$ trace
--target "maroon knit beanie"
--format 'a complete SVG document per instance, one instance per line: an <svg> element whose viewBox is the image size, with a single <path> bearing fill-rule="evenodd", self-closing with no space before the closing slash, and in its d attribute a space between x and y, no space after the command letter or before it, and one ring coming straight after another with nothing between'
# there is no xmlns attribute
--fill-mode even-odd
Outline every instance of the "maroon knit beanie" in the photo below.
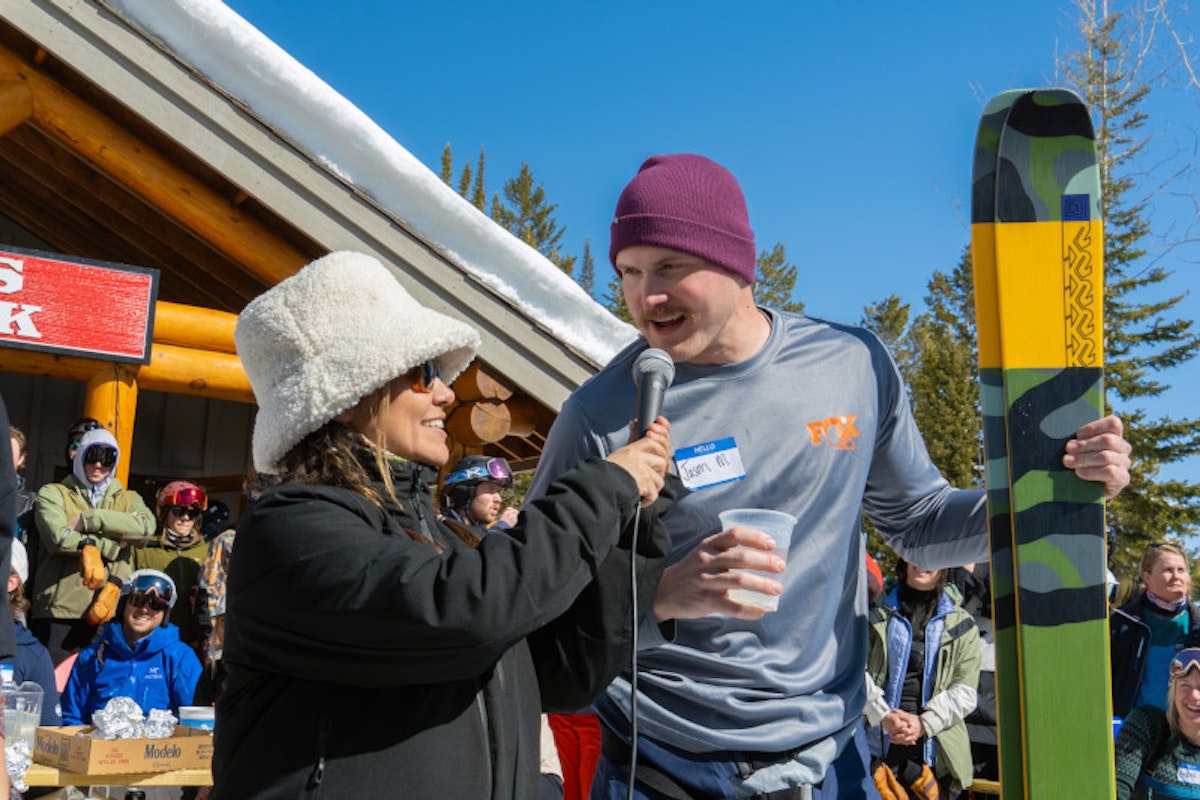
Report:
<svg viewBox="0 0 1200 800"><path fill-rule="evenodd" d="M756 273L756 249L744 197L734 176L728 170L705 157L691 154L653 156L646 160L620 195L611 228L610 260L615 267L617 254L626 247L640 245L664 247L697 256L754 282Z"/></svg>

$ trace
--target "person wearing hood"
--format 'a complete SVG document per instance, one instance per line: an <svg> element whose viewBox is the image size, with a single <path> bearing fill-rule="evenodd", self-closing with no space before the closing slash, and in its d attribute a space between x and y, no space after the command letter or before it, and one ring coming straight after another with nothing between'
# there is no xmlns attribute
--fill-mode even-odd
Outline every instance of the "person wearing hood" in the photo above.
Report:
<svg viewBox="0 0 1200 800"><path fill-rule="evenodd" d="M445 420L456 395L449 385L473 359L480 335L465 323L420 305L379 261L361 253L334 252L312 263L249 303L239 316L234 340L259 404L253 435L254 468L278 475L280 483L250 507L239 522L236 554L229 566L224 659L229 673L216 705L212 800L315 796L528 800L562 785L539 775L540 711L576 709L596 697L633 653L632 609L646 609L670 550L658 517L675 487L664 479L670 450L668 421L659 416L645 436L564 474L544 499L527 507L517 527L487 534L437 516L431 496L437 469L450 460ZM635 606L629 582L635 572L640 606ZM638 621L658 629L648 613Z"/></svg>
<svg viewBox="0 0 1200 800"><path fill-rule="evenodd" d="M113 602L107 602L117 585L133 571L131 546L152 539L157 528L152 514L138 493L125 489L115 475L121 453L115 437L103 427L83 432L73 457L71 474L60 483L48 483L38 491L35 518L40 540L39 563L34 576L30 628L48 649L56 665L91 642L99 631L99 624L111 618Z"/></svg>
<svg viewBox="0 0 1200 800"><path fill-rule="evenodd" d="M116 619L105 625L99 642L91 644L78 654L62 696L63 725L91 724L93 714L115 697L128 697L134 700L145 715L154 709L170 710L178 719L180 706L190 705L202 667L193 650L180 641L177 628L167 621L167 615L178 599L177 589L169 576L156 570L142 569L130 574L121 586Z"/></svg>
<svg viewBox="0 0 1200 800"><path fill-rule="evenodd" d="M160 536L133 551L133 562L136 569L155 569L170 574L183 598L174 606L169 620L179 628L179 637L201 656L203 652L204 631L199 614L204 599L197 599L201 568L208 555L209 546L200 527L209 506L209 499L204 489L188 481L177 480L167 484L156 494L156 504L160 527Z"/></svg>

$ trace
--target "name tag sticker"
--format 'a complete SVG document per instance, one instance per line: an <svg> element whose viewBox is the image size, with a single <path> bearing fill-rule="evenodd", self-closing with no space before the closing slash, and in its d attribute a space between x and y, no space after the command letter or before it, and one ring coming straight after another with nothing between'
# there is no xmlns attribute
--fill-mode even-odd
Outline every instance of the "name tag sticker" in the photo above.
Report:
<svg viewBox="0 0 1200 800"><path fill-rule="evenodd" d="M1200 786L1200 766L1190 764L1182 761L1177 768L1177 780L1182 784L1193 786Z"/></svg>
<svg viewBox="0 0 1200 800"><path fill-rule="evenodd" d="M694 491L746 478L746 473L735 440L730 437L711 442L677 450L674 455L676 467L683 484L690 490Z"/></svg>

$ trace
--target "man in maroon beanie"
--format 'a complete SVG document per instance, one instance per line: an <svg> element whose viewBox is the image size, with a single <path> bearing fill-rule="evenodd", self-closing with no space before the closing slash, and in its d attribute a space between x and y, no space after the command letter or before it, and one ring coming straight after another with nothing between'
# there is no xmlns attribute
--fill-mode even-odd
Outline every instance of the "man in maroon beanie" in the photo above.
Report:
<svg viewBox="0 0 1200 800"><path fill-rule="evenodd" d="M984 492L951 489L930 461L909 409L906 389L885 347L869 331L758 306L755 301L756 249L742 192L731 172L699 155L664 155L648 159L620 195L611 227L610 255L632 317L643 336L567 399L553 427L526 501L542 496L551 480L585 457L604 455L624 444L637 393L630 367L646 346L663 349L676 364L674 383L666 393L663 414L671 421L675 463L685 489L663 518L675 550L654 596L654 620L643 620L638 658L636 760L631 749L631 675L620 676L596 703L604 743L592 790L592 800L626 798L631 763L635 763L635 797L876 798L862 723L867 636L864 512L900 556L935 569L988 559ZM1101 481L1110 498L1129 483L1130 449L1118 419L1109 417L1082 427L1067 445L1063 463L1085 480ZM766 534L741 527L722 531L718 513L746 506L786 511L795 517L787 563L768 552L773 546ZM770 612L729 599L730 588L779 594L778 610Z"/></svg>

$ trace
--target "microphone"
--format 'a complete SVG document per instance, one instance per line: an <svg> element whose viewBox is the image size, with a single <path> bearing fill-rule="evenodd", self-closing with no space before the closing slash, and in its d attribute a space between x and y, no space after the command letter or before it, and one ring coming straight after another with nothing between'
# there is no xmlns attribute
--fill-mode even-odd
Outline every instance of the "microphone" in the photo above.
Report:
<svg viewBox="0 0 1200 800"><path fill-rule="evenodd" d="M675 367L670 357L665 351L655 348L648 348L641 353L635 361L632 368L633 377L638 390L638 428L639 436L644 436L648 427L661 413L665 391L672 383L675 373Z"/></svg>

